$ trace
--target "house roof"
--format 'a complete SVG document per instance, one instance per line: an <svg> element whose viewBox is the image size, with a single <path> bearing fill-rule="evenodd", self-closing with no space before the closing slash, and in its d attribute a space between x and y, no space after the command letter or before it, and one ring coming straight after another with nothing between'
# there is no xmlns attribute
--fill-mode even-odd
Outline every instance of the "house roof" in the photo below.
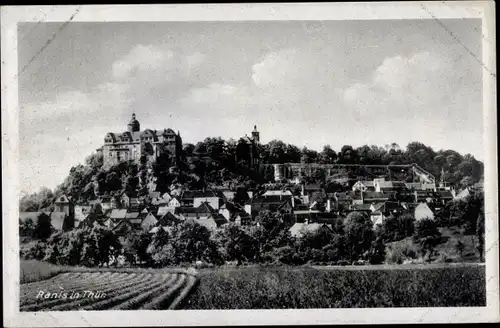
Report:
<svg viewBox="0 0 500 328"><path fill-rule="evenodd" d="M188 190L190 191L186 191L182 192L181 197L182 200L198 198L218 197L216 193L214 191L208 190L205 191L201 190Z"/></svg>
<svg viewBox="0 0 500 328"><path fill-rule="evenodd" d="M163 206L159 207L157 212L157 216L162 216L169 212L173 213L174 211L175 213L175 208L173 207L166 206Z"/></svg>
<svg viewBox="0 0 500 328"><path fill-rule="evenodd" d="M304 186L304 190L310 191L311 190L320 190L322 189L320 184L305 184Z"/></svg>
<svg viewBox="0 0 500 328"><path fill-rule="evenodd" d="M127 210L125 209L114 209L111 211L110 218L113 219L125 219L127 212Z"/></svg>
<svg viewBox="0 0 500 328"><path fill-rule="evenodd" d="M55 202L56 203L70 203L70 201L67 195L64 194L58 197L57 198Z"/></svg>
<svg viewBox="0 0 500 328"><path fill-rule="evenodd" d="M149 197L154 198L159 198L161 197L161 193L159 192L151 192L147 195L149 195Z"/></svg>
<svg viewBox="0 0 500 328"><path fill-rule="evenodd" d="M179 222L183 220L178 216L170 212L166 212L162 217L158 219L158 224L162 226L169 226Z"/></svg>
<svg viewBox="0 0 500 328"><path fill-rule="evenodd" d="M365 186L366 187L374 187L374 182L372 181L359 181L356 183L359 183Z"/></svg>
<svg viewBox="0 0 500 328"><path fill-rule="evenodd" d="M284 201L288 199L291 199L292 196L288 195L272 195L268 196L257 196L250 199L245 203L249 205L258 204L280 204Z"/></svg>
<svg viewBox="0 0 500 328"><path fill-rule="evenodd" d="M213 213L215 214L211 214L208 218L212 218L218 225L219 226L228 222L228 221L223 215L218 213Z"/></svg>
<svg viewBox="0 0 500 328"><path fill-rule="evenodd" d="M371 211L371 204L354 204L351 206L351 210L356 211Z"/></svg>
<svg viewBox="0 0 500 328"><path fill-rule="evenodd" d="M140 213L141 212L127 212L125 216L126 219L134 219L138 218L138 217Z"/></svg>
<svg viewBox="0 0 500 328"><path fill-rule="evenodd" d="M378 184L381 190L382 189L407 189L407 187L405 183L401 181L379 181Z"/></svg>
<svg viewBox="0 0 500 328"><path fill-rule="evenodd" d="M453 199L453 195L452 195L451 191L447 190L438 190L440 191L436 191L439 193L440 197L446 199L451 199L449 200Z"/></svg>
<svg viewBox="0 0 500 328"><path fill-rule="evenodd" d="M267 196L277 196L281 195L292 196L292 195L291 191L287 190L268 190L262 195Z"/></svg>
<svg viewBox="0 0 500 328"><path fill-rule="evenodd" d="M352 199L352 195L348 193L334 193L334 197L339 201L351 201Z"/></svg>
<svg viewBox="0 0 500 328"><path fill-rule="evenodd" d="M299 237L303 235L303 233L308 232L314 232L318 231L321 227L325 226L328 228L325 224L315 223L305 224L307 223L295 223L289 230L292 236L297 237Z"/></svg>
<svg viewBox="0 0 500 328"><path fill-rule="evenodd" d="M374 212L376 211L380 211L385 205L385 203L378 203L371 205L373 206L373 210Z"/></svg>

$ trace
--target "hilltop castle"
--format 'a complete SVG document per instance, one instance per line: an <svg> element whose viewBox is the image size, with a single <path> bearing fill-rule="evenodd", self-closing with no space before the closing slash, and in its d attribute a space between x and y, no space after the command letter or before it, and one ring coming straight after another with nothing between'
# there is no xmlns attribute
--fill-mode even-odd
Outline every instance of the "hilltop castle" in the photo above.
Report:
<svg viewBox="0 0 500 328"><path fill-rule="evenodd" d="M104 139L104 145L96 151L102 152L104 165L113 165L125 161L132 160L138 163L142 155L154 156L155 159L160 156L163 152L167 152L176 163L179 159L182 151L182 140L179 132L175 133L172 129L156 130L147 129L140 131L140 124L134 113L130 121L127 126L127 131L118 133L108 132Z"/></svg>

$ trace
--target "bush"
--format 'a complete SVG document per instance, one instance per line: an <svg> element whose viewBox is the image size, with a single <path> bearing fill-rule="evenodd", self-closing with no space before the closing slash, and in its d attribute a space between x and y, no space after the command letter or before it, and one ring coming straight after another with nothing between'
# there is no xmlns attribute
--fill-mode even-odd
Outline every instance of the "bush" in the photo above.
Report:
<svg viewBox="0 0 500 328"><path fill-rule="evenodd" d="M398 242L393 243L387 248L386 255L385 259L387 263L392 264L401 264L408 260L413 260L418 259L418 255L420 251L418 247L408 239Z"/></svg>

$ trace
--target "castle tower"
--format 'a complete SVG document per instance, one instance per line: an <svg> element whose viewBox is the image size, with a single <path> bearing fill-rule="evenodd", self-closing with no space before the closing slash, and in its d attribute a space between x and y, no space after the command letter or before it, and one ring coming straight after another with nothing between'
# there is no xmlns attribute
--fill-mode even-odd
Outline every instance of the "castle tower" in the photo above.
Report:
<svg viewBox="0 0 500 328"><path fill-rule="evenodd" d="M256 126L255 124L254 129L252 132L252 137L253 139L257 144L260 143L260 134L257 130Z"/></svg>
<svg viewBox="0 0 500 328"><path fill-rule="evenodd" d="M132 119L131 120L128 124L128 132L136 132L140 131L140 124L138 120L136 120L136 116L134 112L132 115Z"/></svg>

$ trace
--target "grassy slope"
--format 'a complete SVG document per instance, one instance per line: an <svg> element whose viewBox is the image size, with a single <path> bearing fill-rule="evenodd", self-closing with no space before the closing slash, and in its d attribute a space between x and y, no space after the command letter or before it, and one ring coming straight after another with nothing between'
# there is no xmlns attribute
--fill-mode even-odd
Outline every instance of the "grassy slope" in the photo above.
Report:
<svg viewBox="0 0 500 328"><path fill-rule="evenodd" d="M426 269L388 270L318 270L311 268L293 268L289 267L267 268L254 267L200 270L200 284L187 301L186 309L232 309L327 308L368 307L421 307L454 306L485 306L485 275L484 266L473 267L450 267Z"/></svg>

